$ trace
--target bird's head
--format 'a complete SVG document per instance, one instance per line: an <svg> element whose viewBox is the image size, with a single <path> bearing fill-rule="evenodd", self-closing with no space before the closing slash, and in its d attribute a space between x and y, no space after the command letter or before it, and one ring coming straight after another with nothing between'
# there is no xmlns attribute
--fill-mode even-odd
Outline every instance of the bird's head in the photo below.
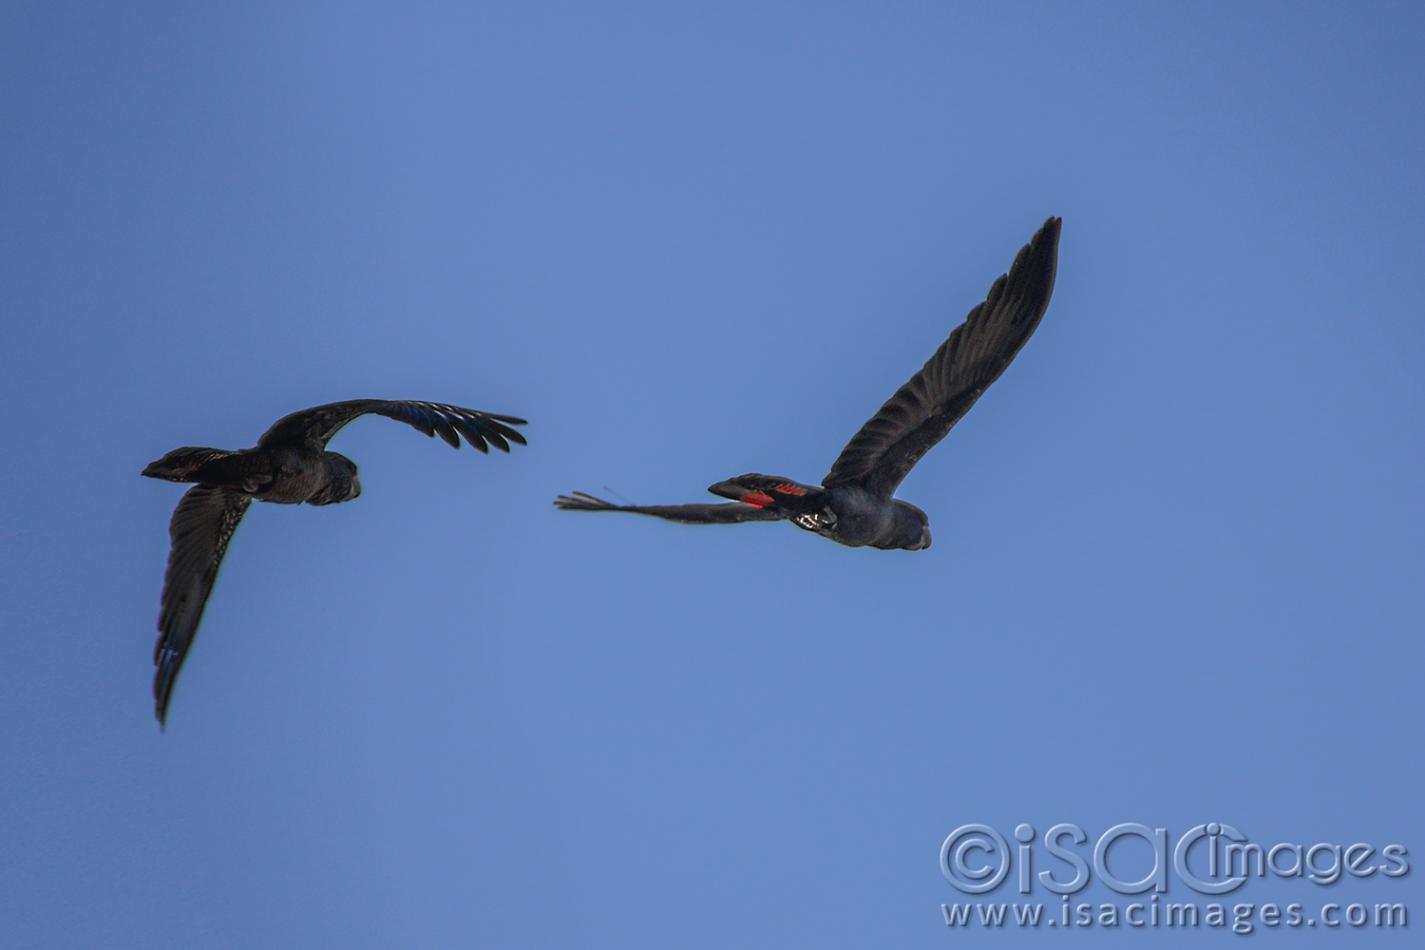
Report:
<svg viewBox="0 0 1425 950"><path fill-rule="evenodd" d="M322 505L338 503L353 500L361 494L361 488L357 473L357 467L353 461L337 452L326 452L323 457L327 476L327 482L320 491L308 499L308 503L314 505Z"/></svg>
<svg viewBox="0 0 1425 950"><path fill-rule="evenodd" d="M907 550L923 550L931 547L931 536L928 517L920 508L903 501L895 500L896 516L896 537L899 548Z"/></svg>

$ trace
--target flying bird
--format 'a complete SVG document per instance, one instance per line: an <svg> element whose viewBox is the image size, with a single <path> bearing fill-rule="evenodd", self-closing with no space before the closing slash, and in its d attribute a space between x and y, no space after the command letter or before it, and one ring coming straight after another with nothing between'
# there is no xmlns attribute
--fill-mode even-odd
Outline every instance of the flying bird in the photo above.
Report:
<svg viewBox="0 0 1425 950"><path fill-rule="evenodd" d="M927 363L866 422L840 453L820 485L805 484L786 477L749 473L712 484L707 490L732 502L674 505L617 505L582 492L556 498L554 504L564 510L632 512L690 524L722 524L785 520L843 545L912 550L929 548L931 540L927 515L918 507L893 497L899 484L926 452L942 439L1008 365L1034 331L1047 308L1055 280L1061 219L1052 216L1020 251L1008 272L994 282L987 296L950 335Z"/></svg>
<svg viewBox="0 0 1425 950"><path fill-rule="evenodd" d="M437 435L457 449L462 437L473 447L487 454L491 445L508 453L510 443L526 444L526 438L510 426L526 424L524 419L431 402L360 399L322 405L285 416L273 425L253 448L234 451L194 447L179 448L146 466L141 475L177 482L196 483L179 501L170 523L171 549L165 574L155 651L154 707L160 724L165 722L173 687L193 640L230 539L253 500L285 504L329 505L353 500L362 493L355 463L325 446L346 424L365 414L377 414L406 423L429 436Z"/></svg>

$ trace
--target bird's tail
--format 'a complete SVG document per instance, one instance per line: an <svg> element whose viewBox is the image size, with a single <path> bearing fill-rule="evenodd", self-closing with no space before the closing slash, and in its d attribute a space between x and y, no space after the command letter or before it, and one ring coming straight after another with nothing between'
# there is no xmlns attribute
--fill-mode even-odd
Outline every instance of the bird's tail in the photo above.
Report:
<svg viewBox="0 0 1425 950"><path fill-rule="evenodd" d="M760 508L775 507L794 514L821 510L826 503L826 493L824 489L799 483L784 477L749 473L712 484L708 489L711 493Z"/></svg>
<svg viewBox="0 0 1425 950"><path fill-rule="evenodd" d="M183 447L172 451L147 466L141 474L145 476L177 482L199 482L211 480L218 463L236 456L236 452L203 447Z"/></svg>

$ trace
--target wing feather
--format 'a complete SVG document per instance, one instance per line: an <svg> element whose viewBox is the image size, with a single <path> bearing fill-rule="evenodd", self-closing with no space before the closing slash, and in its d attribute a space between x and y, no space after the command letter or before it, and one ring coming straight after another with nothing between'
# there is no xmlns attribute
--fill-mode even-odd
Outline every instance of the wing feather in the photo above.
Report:
<svg viewBox="0 0 1425 950"><path fill-rule="evenodd" d="M784 520L786 514L771 508L762 508L738 502L653 506L617 505L583 492L575 492L571 495L561 495L554 502L555 506L564 510L593 511L620 511L654 516L671 521L689 524L727 524L747 522Z"/></svg>
<svg viewBox="0 0 1425 950"><path fill-rule="evenodd" d="M260 449L289 444L324 449L327 443L345 425L364 414L378 414L407 424L428 436L438 436L453 447L459 448L462 435L472 447L487 453L491 444L503 451L509 451L510 443L526 444L526 438L511 426L527 424L524 419L444 404L420 401L359 399L322 405L290 414L277 422L258 440Z"/></svg>
<svg viewBox="0 0 1425 950"><path fill-rule="evenodd" d="M906 475L925 453L942 439L1008 365L1034 331L1047 308L1055 280L1061 219L1051 217L1017 256L1008 273L997 278L984 301L975 307L917 374L904 384L850 440L823 480L825 486L855 483L888 500Z"/></svg>
<svg viewBox="0 0 1425 950"><path fill-rule="evenodd" d="M154 660L156 668L154 683L155 709L159 723L164 722L175 681L192 643L228 544L251 502L251 497L238 491L199 485L186 492L175 509L170 525L171 550L165 575Z"/></svg>

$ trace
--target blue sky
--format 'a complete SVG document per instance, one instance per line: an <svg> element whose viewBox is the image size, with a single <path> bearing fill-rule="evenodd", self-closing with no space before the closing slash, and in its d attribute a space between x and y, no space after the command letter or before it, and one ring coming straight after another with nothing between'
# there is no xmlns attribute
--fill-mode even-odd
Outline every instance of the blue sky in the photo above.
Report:
<svg viewBox="0 0 1425 950"><path fill-rule="evenodd" d="M613 4L55 4L19 1L0 6L0 341L10 502L0 507L1 925L11 947L933 947L985 940L946 928L939 905L962 899L937 869L939 844L956 826L1144 823L1173 831L1225 820L1257 840L1425 845L1418 739L1422 714L1422 304L1425 16L1415 4ZM781 524L709 529L555 511L549 501L572 488L646 503L701 500L709 483L750 469L815 481L862 421L927 358L1048 214L1064 216L1059 278L1048 316L1013 366L900 490L930 515L936 546L919 554L842 549ZM149 701L152 641L175 486L137 477L144 464L177 445L245 446L288 410L361 396L438 400L529 417L529 447L503 457L458 453L379 417L357 422L332 443L361 466L363 497L339 508L256 506L238 531L162 735ZM1302 880L1249 882L1242 901L1400 901L1425 911L1418 874L1321 887ZM999 933L1005 946L1203 945L1208 932L1095 930ZM1362 937L1319 929L1259 931L1266 945L1339 946ZM1380 945L1407 946L1408 931L1370 933Z"/></svg>

